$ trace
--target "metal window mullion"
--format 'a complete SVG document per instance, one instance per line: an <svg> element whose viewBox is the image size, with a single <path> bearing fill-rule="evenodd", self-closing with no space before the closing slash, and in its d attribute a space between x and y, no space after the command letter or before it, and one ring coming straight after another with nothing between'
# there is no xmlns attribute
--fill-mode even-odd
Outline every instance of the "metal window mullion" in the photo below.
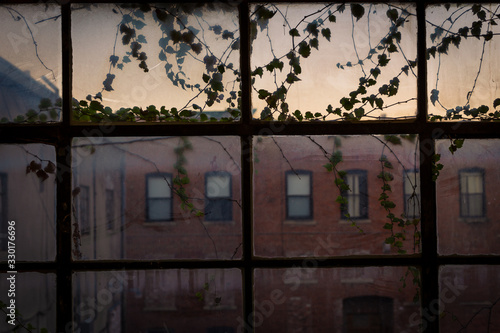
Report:
<svg viewBox="0 0 500 333"><path fill-rule="evenodd" d="M69 137L72 108L72 56L71 33L71 6L68 2L61 6L62 42L62 68L63 72L62 83L63 89L62 121L60 125L59 137L55 146L57 159L57 195L56 199L57 219L57 246L56 269L57 278L56 291L57 296L56 315L56 332L66 332L68 326L72 321L72 289L71 226L72 197L71 192L72 181L71 168L71 137Z"/></svg>
<svg viewBox="0 0 500 333"><path fill-rule="evenodd" d="M418 29L417 42L417 58L418 64L417 87L417 127L421 129L419 136L420 160L420 177L422 205L421 220L422 245L421 268L421 298L422 316L421 318L425 333L439 333L439 316L431 314L432 318L429 319L429 310L439 298L439 271L437 251L436 195L436 189L435 182L431 181L432 177L432 157L435 151L434 131L427 121L428 114L427 91L426 28L426 20L425 16L426 8L426 2L416 2L417 10L417 25Z"/></svg>
<svg viewBox="0 0 500 333"><path fill-rule="evenodd" d="M241 180L242 202L242 226L243 260L242 282L243 290L243 322L250 324L247 333L253 333L253 322L248 323L254 308L254 272L255 264L253 260L253 176L252 162L253 160L252 123L251 100L250 52L251 54L250 27L250 10L248 1L242 1L239 5L240 43L241 94L241 115L242 113L241 125L239 133L241 141Z"/></svg>

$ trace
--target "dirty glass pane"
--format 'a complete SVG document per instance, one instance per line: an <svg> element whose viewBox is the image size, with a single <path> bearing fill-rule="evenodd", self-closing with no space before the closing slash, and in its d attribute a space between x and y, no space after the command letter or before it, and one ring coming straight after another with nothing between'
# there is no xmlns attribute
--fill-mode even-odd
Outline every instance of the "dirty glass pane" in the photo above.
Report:
<svg viewBox="0 0 500 333"><path fill-rule="evenodd" d="M500 245L498 235L500 231L500 216L498 209L500 199L500 177L498 173L498 166L500 162L500 140L496 139L483 140L477 139L466 139L453 142L449 140L438 140L436 144L437 151L441 156L439 163L444 165L437 179L437 214L439 253L444 254L500 254ZM449 147L457 147L457 143L462 146L452 154Z"/></svg>
<svg viewBox="0 0 500 333"><path fill-rule="evenodd" d="M73 95L80 102L74 105L73 120L84 122L115 121L141 122L146 121L177 121L188 120L205 121L210 120L217 121L239 118L239 35L237 9L236 5L220 3L214 4L189 4L183 3L174 4L135 5L129 4L114 5L108 4L76 4L72 6L73 71Z"/></svg>
<svg viewBox="0 0 500 333"><path fill-rule="evenodd" d="M440 271L440 298L430 304L430 308L424 310L424 317L431 319L433 316L440 315L440 332L447 333L462 332L466 333L479 332L496 332L500 327L500 287L498 283L500 276L500 266L443 266Z"/></svg>
<svg viewBox="0 0 500 333"><path fill-rule="evenodd" d="M217 269L197 270L177 269L171 270L84 272L75 273L73 283L73 306L76 325L84 332L92 331L96 332L106 328L113 332L129 331L136 332L207 332L214 327L226 327L235 330L238 324L238 318L242 319L242 296L241 273L236 269Z"/></svg>
<svg viewBox="0 0 500 333"><path fill-rule="evenodd" d="M428 79L429 113L432 119L456 120L465 119L474 120L492 118L498 118L500 114L497 107L500 103L494 101L499 97L497 93L497 83L500 79L500 61L497 55L500 50L498 15L500 8L500 4L448 4L428 6L426 10L427 29Z"/></svg>
<svg viewBox="0 0 500 333"><path fill-rule="evenodd" d="M405 216L406 201L411 197L416 211L420 212L419 194L415 177L411 177L409 171L415 171L420 162L417 136L401 135L387 136L260 136L254 138L254 235L255 255L267 257L356 255L377 254L393 254L401 250L411 253L420 252L420 220L418 216ZM308 179L313 183L306 190L297 186ZM297 179L290 182L290 177Z"/></svg>
<svg viewBox="0 0 500 333"><path fill-rule="evenodd" d="M61 29L60 7L53 4L37 4L21 5L9 4L0 6L0 60L0 123L38 123L61 121L62 69Z"/></svg>
<svg viewBox="0 0 500 333"><path fill-rule="evenodd" d="M55 180L56 182L55 151L53 147L40 144L17 145L13 144L2 144L0 148L0 261L6 261L10 252L15 251L15 261L49 261L55 259L56 251Z"/></svg>
<svg viewBox="0 0 500 333"><path fill-rule="evenodd" d="M44 328L51 332L56 332L56 278L55 274L46 274L31 272L19 273L8 273L3 271L0 275L0 289L2 293L0 300L8 307L1 309L6 312L6 316L2 316L0 323L0 332L14 332L13 328L20 324L26 327L30 325L35 328L32 331L40 332Z"/></svg>
<svg viewBox="0 0 500 333"><path fill-rule="evenodd" d="M240 148L239 137L173 137L129 138L76 138L73 142L73 246L75 259L232 259L241 257ZM207 208L208 199L205 176L214 172L223 172L231 177L231 196L217 199L223 202L218 206L225 207L223 219L212 218L213 211ZM214 191L218 185L223 191L228 184L213 182L209 191ZM112 212L109 206L109 191L113 191Z"/></svg>
<svg viewBox="0 0 500 333"><path fill-rule="evenodd" d="M318 120L361 119L365 120L407 118L416 116L416 27L415 6L411 4L329 4L319 3L297 4L275 4L251 5L251 18L252 48L251 61L253 92L252 100L255 118L269 120Z"/></svg>
<svg viewBox="0 0 500 333"><path fill-rule="evenodd" d="M317 332L418 332L421 321L418 287L414 282L418 281L420 274L416 268L394 267L323 268L317 268L313 259L304 261L302 267L283 269L259 269L255 271L255 311L240 325L255 328L255 332L288 332L292 331ZM403 282L399 279L406 279L406 284L403 288Z"/></svg>

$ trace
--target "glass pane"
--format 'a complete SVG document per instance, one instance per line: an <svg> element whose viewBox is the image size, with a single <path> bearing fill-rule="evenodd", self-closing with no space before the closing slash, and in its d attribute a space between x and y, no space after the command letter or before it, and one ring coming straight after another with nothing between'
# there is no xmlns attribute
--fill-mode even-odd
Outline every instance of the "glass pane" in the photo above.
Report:
<svg viewBox="0 0 500 333"><path fill-rule="evenodd" d="M231 194L230 181L230 177L227 175L211 175L207 177L206 187L207 185L206 193L207 197L212 198L225 197L229 197Z"/></svg>
<svg viewBox="0 0 500 333"><path fill-rule="evenodd" d="M207 332L211 327L222 326L236 328L238 324L237 318L242 318L242 297L241 274L238 269L219 269L197 270L178 269L174 270L124 271L97 272L79 272L74 274L73 286L74 318L82 332L98 332L106 329L111 332L131 331L132 332Z"/></svg>
<svg viewBox="0 0 500 333"><path fill-rule="evenodd" d="M288 195L309 195L310 193L310 176L306 174L288 174L287 177L287 187Z"/></svg>
<svg viewBox="0 0 500 333"><path fill-rule="evenodd" d="M164 200L160 199L157 199L153 200L149 200L148 203L148 216L150 220L162 220L164 221L171 220L171 200L166 199Z"/></svg>
<svg viewBox="0 0 500 333"><path fill-rule="evenodd" d="M255 310L241 325L255 328L255 332L290 332L294 331L307 332L419 332L419 325L421 321L418 292L419 286L412 283L412 272L419 278L419 272L415 268L393 267L325 268L317 268L315 261L307 259L301 267L285 269L259 269L255 271ZM406 286L400 281L406 277Z"/></svg>
<svg viewBox="0 0 500 333"><path fill-rule="evenodd" d="M391 136L265 136L254 138L254 229L255 255L265 257L288 256L325 256L365 254L388 254L403 250L411 253L420 252L420 220L402 217L405 211L405 196L403 178L404 170L414 170L418 164L418 141L416 136L395 135ZM297 179L293 172L300 170L310 172L312 205L308 214L313 218L300 221L289 214L305 215L309 206L304 197L287 195L287 179ZM342 177L346 179L350 171L357 173L359 189L347 189ZM342 205L350 208L351 218L346 217L341 210ZM328 244L326 249L317 244Z"/></svg>
<svg viewBox="0 0 500 333"><path fill-rule="evenodd" d="M10 4L0 6L0 48L0 123L12 122L19 123L28 123L61 121L62 69L61 28L60 7L54 4L40 4L18 5Z"/></svg>
<svg viewBox="0 0 500 333"><path fill-rule="evenodd" d="M75 189L89 187L89 232L85 234L81 232L82 221L78 219L78 215L73 215L74 225L78 225L79 229L74 229L74 241L75 259L214 259L240 258L241 231L240 186L240 141L238 137L169 137L143 138L129 137L125 138L76 138L73 142L73 169L74 205L80 207L85 198ZM206 209L207 200L205 196L205 174L211 172L226 172L231 179L231 196L222 199L225 212L231 210L230 216L224 215L225 224L215 222L212 212ZM115 218L114 228L109 230L106 217L110 213L106 204L106 190L113 190L115 198L114 213ZM161 190L156 191L158 183L153 186L153 193L162 197L168 188L172 198L148 197L147 185L152 176L165 182ZM169 175L171 182L170 188L166 183L164 175Z"/></svg>
<svg viewBox="0 0 500 333"><path fill-rule="evenodd" d="M446 5L434 5L426 7L428 59L428 81L429 111L432 120L439 119L444 119L448 120L498 118L499 115L494 112L498 104L494 102L498 97L496 84L500 79L500 59L496 56L500 50L500 42L498 36L500 29L497 24L499 19L497 15L499 10L498 4L448 4Z"/></svg>
<svg viewBox="0 0 500 333"><path fill-rule="evenodd" d="M289 197L288 200L288 216L291 218L309 217L310 215L310 201L309 197L304 198L302 197Z"/></svg>
<svg viewBox="0 0 500 333"><path fill-rule="evenodd" d="M2 144L0 148L0 181L1 185L0 194L0 261L6 261L9 248L15 248L15 260L20 261L50 261L55 259L56 251L56 229L55 198L56 194L55 183L56 179L55 172L55 151L53 147L40 144L12 145Z"/></svg>
<svg viewBox="0 0 500 333"><path fill-rule="evenodd" d="M477 139L464 139L462 147L457 149L452 155L450 151L450 140L438 140L436 144L437 153L441 156L439 163L443 164L443 169L439 173L436 184L437 192L437 217L439 250L440 254L500 254L500 243L497 236L500 229L498 208L500 195L500 177L498 173L498 166L500 162L500 140L496 139L485 140Z"/></svg>
<svg viewBox="0 0 500 333"><path fill-rule="evenodd" d="M35 328L32 331L40 332L44 328L51 332L56 332L56 278L55 274L44 274L31 272L25 273L16 273L2 272L0 275L0 289L2 292L0 299L7 307L2 309L6 314L0 322L0 332L14 332L13 328L20 324L26 327L30 325Z"/></svg>
<svg viewBox="0 0 500 333"><path fill-rule="evenodd" d="M156 177L148 177L148 198L171 198L171 191L169 186L172 186L171 180L171 176L160 176Z"/></svg>
<svg viewBox="0 0 500 333"><path fill-rule="evenodd" d="M434 316L440 315L440 332L445 333L450 333L461 332L465 333L486 332L492 332L497 331L500 326L500 287L498 283L500 279L500 266L443 266L440 272L440 295L439 299L431 303L430 308L426 310L430 320Z"/></svg>
<svg viewBox="0 0 500 333"><path fill-rule="evenodd" d="M254 90L252 104L255 109L254 117L266 120L360 120L410 118L416 116L416 49L417 25L414 4L328 4L316 3L300 4L270 4L251 5L252 52L251 57L253 85Z"/></svg>
<svg viewBox="0 0 500 333"><path fill-rule="evenodd" d="M182 2L175 4L122 4L118 5L104 4L76 4L72 6L73 72L73 95L80 102L74 106L73 120L84 122L117 121L139 122L150 121L180 121L185 120L208 121L233 120L239 117L239 42L238 13L236 3L198 4Z"/></svg>

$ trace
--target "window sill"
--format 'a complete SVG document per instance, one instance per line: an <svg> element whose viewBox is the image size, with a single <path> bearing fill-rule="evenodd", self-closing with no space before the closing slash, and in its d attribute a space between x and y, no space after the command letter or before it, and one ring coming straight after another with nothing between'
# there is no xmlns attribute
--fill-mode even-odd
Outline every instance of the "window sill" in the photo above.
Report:
<svg viewBox="0 0 500 333"><path fill-rule="evenodd" d="M204 220L203 223L205 225L234 225L235 223L235 221L233 220L226 220L214 221Z"/></svg>
<svg viewBox="0 0 500 333"><path fill-rule="evenodd" d="M488 222L488 218L486 217L460 217L459 219L459 223L460 222L471 224L482 223L486 223Z"/></svg>
<svg viewBox="0 0 500 333"><path fill-rule="evenodd" d="M306 225L315 225L318 223L314 220L307 220L309 219L302 220L296 219L298 220L292 220L288 219L283 221L283 223L287 225L297 226Z"/></svg>
<svg viewBox="0 0 500 333"><path fill-rule="evenodd" d="M367 224L371 223L371 220L369 219L351 219L353 220L340 219L339 222L339 224L349 224L349 225L353 222L357 224Z"/></svg>
<svg viewBox="0 0 500 333"><path fill-rule="evenodd" d="M175 226L176 224L176 222L170 221L145 221L143 224L143 226L156 226L154 227L163 226Z"/></svg>

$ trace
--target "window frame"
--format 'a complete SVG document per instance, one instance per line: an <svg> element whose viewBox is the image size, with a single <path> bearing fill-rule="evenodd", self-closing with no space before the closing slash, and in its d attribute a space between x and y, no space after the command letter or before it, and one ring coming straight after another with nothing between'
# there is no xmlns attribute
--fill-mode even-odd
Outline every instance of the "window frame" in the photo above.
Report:
<svg viewBox="0 0 500 333"><path fill-rule="evenodd" d="M465 219L481 219L486 218L486 209L485 172L484 168L473 167L475 168L464 168L459 170L458 175L459 197L459 210L460 218ZM479 175L481 178L481 192L479 193L462 192L462 178L466 173L470 174ZM470 204L470 196L476 194L480 194L481 198L481 215L471 215L470 212L471 209ZM467 214L463 214L464 204L468 212ZM466 199L468 203L464 203L464 199Z"/></svg>
<svg viewBox="0 0 500 333"><path fill-rule="evenodd" d="M228 124L115 124L112 132L100 131L100 136L136 136L193 135L234 135L240 137L242 147L241 166L242 191L243 259L227 262L212 260L200 261L146 260L139 262L123 261L101 262L97 261L81 262L72 260L72 244L71 219L64 218L71 215L72 198L71 165L71 143L73 138L89 135L99 129L98 125L76 124L71 123L72 104L71 4L83 2L70 0L61 4L63 90L62 121L56 124L25 125L15 124L0 124L1 135L0 142L12 144L30 142L46 143L55 146L57 154L57 189L56 193L57 229L57 261L39 263L17 262L18 271L51 272L57 274L57 314L56 331L64 332L73 319L72 281L74 272L129 269L207 268L235 267L242 270L244 319L249 317L254 309L253 290L253 270L263 267L286 267L301 266L302 259L262 259L254 257L252 241L252 136L270 133L277 135L329 135L414 134L418 135L420 155L422 250L421 255L411 256L388 255L383 258L367 257L328 258L316 262L318 267L397 266L415 266L426 272L422 285L421 309L432 309L439 298L439 268L443 265L500 265L500 255L483 256L471 255L448 256L439 254L437 249L436 202L436 185L432 181L434 162L431 157L435 152L435 141L441 138L500 138L500 122L427 122L428 91L427 84L426 41L428 37L425 16L426 5L440 3L434 0L408 1L416 5L417 25L417 109L416 118L408 121L314 122L289 123L285 122L263 122L253 119L251 103L250 28L249 5L256 2L242 0L239 6L241 43L241 121ZM422 311L422 320L428 324L424 332L438 332L440 319L438 315L431 321L427 320L428 313ZM19 1L26 4L38 4L38 1ZM458 0L454 2L469 5L470 1ZM380 1L365 0L363 4L375 3ZM289 0L290 3L302 3L306 1Z"/></svg>
<svg viewBox="0 0 500 333"><path fill-rule="evenodd" d="M210 222L228 222L233 221L233 203L232 176L229 172L225 171L210 171L205 173L204 178L205 191L204 200L205 200L204 207L204 217L205 221ZM228 196L223 196L209 197L208 193L209 187L209 176L223 177L227 177L229 182L228 186L229 194ZM225 208L224 212L222 217L217 216L215 217L209 213L207 215L207 206L217 203Z"/></svg>
<svg viewBox="0 0 500 333"><path fill-rule="evenodd" d="M301 221L307 220L311 220L314 218L313 189L313 172L308 170L287 170L285 173L285 186L286 208L285 206L286 214L286 220ZM309 176L309 195L290 195L289 191L288 176L296 177L300 177L300 175L305 175ZM289 202L290 198L303 198L308 199L308 203L309 213L308 215L300 216L291 216L289 210L290 204Z"/></svg>
<svg viewBox="0 0 500 333"><path fill-rule="evenodd" d="M172 174L165 172L156 172L152 173L147 173L145 177L145 223L153 223L170 222L174 221L174 214L173 209L174 205L173 204L174 198L171 187L172 179ZM162 219L151 219L149 213L150 206L149 189L149 178L161 178L164 182L166 177L168 183L169 180L171 184L167 184L170 192L170 197L161 197L161 199L167 198L169 202L170 210L170 216L166 219L160 218Z"/></svg>

